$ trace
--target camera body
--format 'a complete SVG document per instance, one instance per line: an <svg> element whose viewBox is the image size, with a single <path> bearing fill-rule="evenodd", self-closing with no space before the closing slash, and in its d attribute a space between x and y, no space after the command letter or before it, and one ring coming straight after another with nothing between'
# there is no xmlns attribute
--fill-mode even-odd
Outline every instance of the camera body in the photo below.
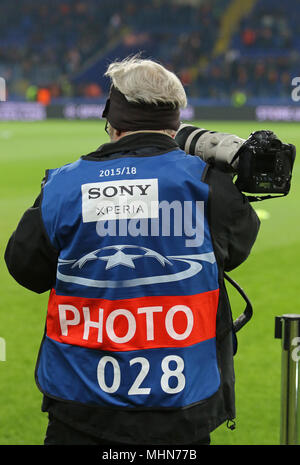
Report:
<svg viewBox="0 0 300 465"><path fill-rule="evenodd" d="M288 194L290 188L292 172L295 156L295 147L290 144L285 144L280 141L272 131L254 131L238 151L237 155L239 159L236 184L239 189L244 192L266 194Z"/></svg>
<svg viewBox="0 0 300 465"><path fill-rule="evenodd" d="M287 195L290 189L293 166L296 154L295 145L282 143L272 131L264 130L252 132L247 140L238 137L234 135L201 129L195 126L182 124L175 138L178 144L186 153L199 156L205 161L219 169L237 177L235 183L239 190L244 193L263 194L276 194ZM262 200L256 196L255 200Z"/></svg>

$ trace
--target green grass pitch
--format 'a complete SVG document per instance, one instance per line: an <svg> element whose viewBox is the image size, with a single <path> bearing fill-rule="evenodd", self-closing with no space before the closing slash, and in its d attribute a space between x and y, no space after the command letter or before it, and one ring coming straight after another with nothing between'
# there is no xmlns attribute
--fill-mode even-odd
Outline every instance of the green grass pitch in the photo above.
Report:
<svg viewBox="0 0 300 465"><path fill-rule="evenodd" d="M239 348L235 358L237 419L235 431L230 431L224 424L212 434L212 444L223 445L279 445L281 352L281 341L274 339L274 317L286 313L300 313L300 305L298 296L300 252L299 188L300 174L300 161L296 159L292 187L289 197L254 204L255 208L263 211L260 234L248 260L230 275L241 285L251 300L254 308L254 315L250 323L238 334ZM0 361L0 445L38 445L43 443L48 417L40 411L42 397L34 383L34 368L44 328L48 293L37 295L19 286L9 275L2 257L0 270L1 278L0 337L6 340L6 361ZM0 146L1 180L0 187L1 223L1 258L9 237L26 208L31 206L40 189L40 184L46 168L54 168L76 160L81 155L90 152L108 140L102 122L74 122L53 120L40 123L0 123ZM300 150L300 139L299 124L293 123L223 122L201 121L201 127L235 133L245 139L254 129L272 129L282 140L295 144ZM234 290L228 289L231 297L234 319L244 308L244 303Z"/></svg>

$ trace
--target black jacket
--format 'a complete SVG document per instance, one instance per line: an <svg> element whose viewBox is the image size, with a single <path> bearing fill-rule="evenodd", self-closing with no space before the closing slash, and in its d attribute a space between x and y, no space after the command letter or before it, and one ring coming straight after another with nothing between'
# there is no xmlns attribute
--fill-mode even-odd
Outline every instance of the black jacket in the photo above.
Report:
<svg viewBox="0 0 300 465"><path fill-rule="evenodd" d="M189 444L205 437L222 423L235 417L234 384L232 316L223 277L223 272L232 270L241 264L248 256L255 241L259 228L259 221L254 211L243 194L238 191L229 175L216 170L208 165L202 180L209 185L209 224L216 258L219 270L220 299L217 315L217 350L221 379L221 385L218 391L205 402L178 410L160 411L155 409L138 411L81 406L44 397L42 410L50 412L53 416L77 429L107 441L138 444ZM5 253L5 259L9 271L16 281L25 287L35 292L40 293L50 290L55 281L58 253L51 244L44 228L40 209L41 193L32 207L25 212L9 241ZM166 135L143 133L124 137L117 142L105 144L83 158L100 162L112 158L122 157L130 152L131 156L146 156L150 153L153 155L178 148L176 142Z"/></svg>

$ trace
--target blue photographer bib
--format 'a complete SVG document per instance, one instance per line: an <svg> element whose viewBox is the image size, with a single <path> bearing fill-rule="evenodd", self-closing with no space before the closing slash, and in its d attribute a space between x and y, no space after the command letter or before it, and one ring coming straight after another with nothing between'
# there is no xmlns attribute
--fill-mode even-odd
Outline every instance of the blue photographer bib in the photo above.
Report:
<svg viewBox="0 0 300 465"><path fill-rule="evenodd" d="M52 244L59 252L56 281L49 298L45 335L40 350L36 371L36 377L39 388L50 397L105 407L142 408L180 408L205 400L219 389L220 377L216 353L216 317L219 296L218 273L207 217L209 187L201 181L206 164L200 158L186 155L181 149L159 155L151 156L124 156L99 162L83 159L55 170L49 170L43 190L42 217L46 231Z"/></svg>

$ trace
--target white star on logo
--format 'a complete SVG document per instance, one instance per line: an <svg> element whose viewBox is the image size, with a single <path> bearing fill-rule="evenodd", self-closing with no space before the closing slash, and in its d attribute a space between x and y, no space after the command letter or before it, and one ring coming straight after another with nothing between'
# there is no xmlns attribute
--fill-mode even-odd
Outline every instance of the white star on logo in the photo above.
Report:
<svg viewBox="0 0 300 465"><path fill-rule="evenodd" d="M106 270L114 267L120 265L126 266L130 268L135 268L134 262L133 261L134 259L143 257L143 255L126 254L120 250L113 255L101 257L97 258L101 260L107 261L106 267L105 268Z"/></svg>

